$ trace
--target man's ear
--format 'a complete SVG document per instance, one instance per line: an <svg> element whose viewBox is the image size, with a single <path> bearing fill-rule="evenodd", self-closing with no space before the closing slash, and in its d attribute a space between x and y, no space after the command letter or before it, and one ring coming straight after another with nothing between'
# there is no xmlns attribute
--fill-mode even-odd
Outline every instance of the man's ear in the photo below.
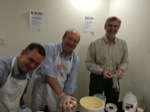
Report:
<svg viewBox="0 0 150 112"><path fill-rule="evenodd" d="M23 49L20 54L20 57L23 57L26 53L25 49L24 51Z"/></svg>

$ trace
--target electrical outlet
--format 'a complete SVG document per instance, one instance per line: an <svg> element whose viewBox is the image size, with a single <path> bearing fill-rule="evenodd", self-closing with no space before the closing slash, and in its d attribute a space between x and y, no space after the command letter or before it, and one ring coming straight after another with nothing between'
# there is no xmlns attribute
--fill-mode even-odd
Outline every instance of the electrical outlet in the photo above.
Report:
<svg viewBox="0 0 150 112"><path fill-rule="evenodd" d="M0 45L5 45L6 43L6 41L5 36L0 35Z"/></svg>

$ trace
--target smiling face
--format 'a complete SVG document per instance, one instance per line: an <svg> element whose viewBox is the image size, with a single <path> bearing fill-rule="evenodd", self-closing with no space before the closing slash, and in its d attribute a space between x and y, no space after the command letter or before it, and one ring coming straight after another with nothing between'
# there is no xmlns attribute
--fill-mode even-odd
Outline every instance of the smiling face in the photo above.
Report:
<svg viewBox="0 0 150 112"><path fill-rule="evenodd" d="M62 42L62 46L66 56L71 54L72 52L76 47L79 42L80 38L79 34L75 31L73 30L71 31L67 31L67 32L63 37Z"/></svg>
<svg viewBox="0 0 150 112"><path fill-rule="evenodd" d="M105 25L105 29L107 37L115 37L115 36L117 33L119 29L120 25L120 23L116 20L112 20L110 21Z"/></svg>
<svg viewBox="0 0 150 112"><path fill-rule="evenodd" d="M107 37L109 41L114 41L116 35L121 25L121 20L118 18L114 16L110 17L106 20L104 27L106 32L106 37Z"/></svg>
<svg viewBox="0 0 150 112"><path fill-rule="evenodd" d="M18 66L20 73L25 73L25 74L37 68L43 60L44 58L44 56L40 55L37 49L35 49L29 52L26 52L24 49L19 56L18 61Z"/></svg>

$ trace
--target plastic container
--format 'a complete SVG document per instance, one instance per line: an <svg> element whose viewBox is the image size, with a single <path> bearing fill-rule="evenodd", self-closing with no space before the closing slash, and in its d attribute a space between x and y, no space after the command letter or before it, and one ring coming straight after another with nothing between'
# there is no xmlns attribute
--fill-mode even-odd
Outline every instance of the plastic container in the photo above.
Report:
<svg viewBox="0 0 150 112"><path fill-rule="evenodd" d="M31 112L33 111L29 108L25 106L27 105L22 105L19 112Z"/></svg>
<svg viewBox="0 0 150 112"><path fill-rule="evenodd" d="M125 112L135 112L131 107L129 110L125 110Z"/></svg>
<svg viewBox="0 0 150 112"><path fill-rule="evenodd" d="M138 112L144 112L145 108L145 105L140 102L138 102L137 111Z"/></svg>
<svg viewBox="0 0 150 112"><path fill-rule="evenodd" d="M80 104L81 108L80 106L80 112L104 112L104 108L105 104L104 101L96 97L88 96L84 97L80 99Z"/></svg>
<svg viewBox="0 0 150 112"><path fill-rule="evenodd" d="M112 103L107 103L105 107L106 112L117 112L117 110L118 110L116 105Z"/></svg>
<svg viewBox="0 0 150 112"><path fill-rule="evenodd" d="M99 93L95 94L92 96L99 98L104 101L105 104L106 102L106 98L104 94L97 94Z"/></svg>
<svg viewBox="0 0 150 112"><path fill-rule="evenodd" d="M129 112L127 111L133 110L133 112L136 112L137 104L137 99L135 95L130 91L128 92L127 92L123 100L123 110Z"/></svg>

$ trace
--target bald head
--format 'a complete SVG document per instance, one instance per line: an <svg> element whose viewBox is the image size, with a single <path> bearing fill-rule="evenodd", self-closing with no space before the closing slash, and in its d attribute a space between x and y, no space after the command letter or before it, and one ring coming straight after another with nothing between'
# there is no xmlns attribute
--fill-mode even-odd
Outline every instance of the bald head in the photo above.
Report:
<svg viewBox="0 0 150 112"><path fill-rule="evenodd" d="M79 37L78 40L78 44L80 40L80 35L78 31L72 28L67 30L66 31L63 36L63 38L66 38L66 36L68 33L72 33L78 36Z"/></svg>

